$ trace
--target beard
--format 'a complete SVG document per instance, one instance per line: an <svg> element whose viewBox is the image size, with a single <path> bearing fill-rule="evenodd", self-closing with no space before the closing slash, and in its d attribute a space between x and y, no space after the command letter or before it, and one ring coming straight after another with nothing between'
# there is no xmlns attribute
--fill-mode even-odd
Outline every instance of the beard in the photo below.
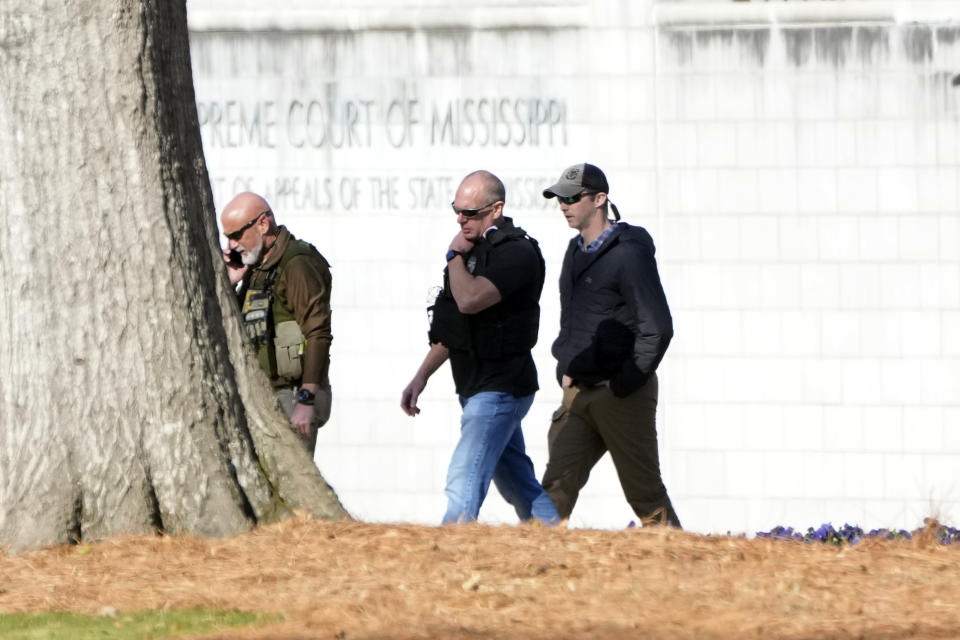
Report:
<svg viewBox="0 0 960 640"><path fill-rule="evenodd" d="M241 251L241 259L243 264L249 266L257 264L261 257L265 244L262 236L261 236L254 247L249 250L245 250Z"/></svg>

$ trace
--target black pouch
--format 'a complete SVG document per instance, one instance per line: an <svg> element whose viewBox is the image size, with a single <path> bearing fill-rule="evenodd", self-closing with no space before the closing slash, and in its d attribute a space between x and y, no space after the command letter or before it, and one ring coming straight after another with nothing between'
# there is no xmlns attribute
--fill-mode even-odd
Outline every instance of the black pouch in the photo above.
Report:
<svg viewBox="0 0 960 640"><path fill-rule="evenodd" d="M432 306L428 307L428 313L431 319L430 327L428 335L431 344L440 342L449 349L460 351L469 351L471 347L470 330L467 317L460 313L455 301L448 291L444 290L440 293Z"/></svg>
<svg viewBox="0 0 960 640"><path fill-rule="evenodd" d="M271 308L272 296L270 290L260 290L250 289L246 293L242 310L242 315L244 323L244 328L248 337L254 345L258 346L267 342L271 335L271 325L272 319Z"/></svg>

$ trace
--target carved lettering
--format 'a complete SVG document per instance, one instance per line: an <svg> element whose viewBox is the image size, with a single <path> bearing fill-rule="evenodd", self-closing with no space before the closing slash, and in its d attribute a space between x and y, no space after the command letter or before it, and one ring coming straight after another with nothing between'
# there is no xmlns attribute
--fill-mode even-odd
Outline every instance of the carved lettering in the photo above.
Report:
<svg viewBox="0 0 960 640"><path fill-rule="evenodd" d="M567 114L565 101L560 98L483 96L425 103L405 87L399 96L384 101L359 97L342 98L332 82L322 97L305 96L292 98L283 105L272 100L252 101L237 99L199 101L197 105L201 133L206 147L231 149L249 147L272 149L284 147L307 150L332 149L408 148L420 145L435 147L458 148L563 146L567 144Z"/></svg>

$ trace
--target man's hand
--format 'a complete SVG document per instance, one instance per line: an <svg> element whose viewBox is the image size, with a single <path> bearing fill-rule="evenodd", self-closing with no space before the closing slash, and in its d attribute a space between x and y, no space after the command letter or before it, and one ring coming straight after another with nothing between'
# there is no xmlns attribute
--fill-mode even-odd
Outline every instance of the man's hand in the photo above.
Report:
<svg viewBox="0 0 960 640"><path fill-rule="evenodd" d="M311 425L314 413L314 406L297 403L292 413L290 420L292 425L302 437L309 437L311 432Z"/></svg>
<svg viewBox="0 0 960 640"><path fill-rule="evenodd" d="M463 236L462 232L458 232L453 238L449 246L448 251L451 250L457 251L462 253L466 253L472 250L474 246L472 242Z"/></svg>
<svg viewBox="0 0 960 640"><path fill-rule="evenodd" d="M459 311L464 314L472 314L477 313L501 301L502 297L496 286L487 278L483 276L474 276L469 271L466 257L461 255L461 261L452 258L448 266L448 270L450 281L450 291L456 301ZM459 232L452 240L448 249L464 254L468 253L474 248L474 244Z"/></svg>
<svg viewBox="0 0 960 640"><path fill-rule="evenodd" d="M242 280L249 267L239 260L239 253L228 249L223 249L223 255L231 285L235 285Z"/></svg>
<svg viewBox="0 0 960 640"><path fill-rule="evenodd" d="M417 403L419 397L426 385L426 380L419 376L415 376L402 393L401 404L401 408L408 416L415 416L420 413Z"/></svg>
<svg viewBox="0 0 960 640"><path fill-rule="evenodd" d="M408 416L416 416L420 411L417 405L418 398L426 386L428 379L449 357L449 350L441 343L437 342L432 344L423 362L414 377L404 390L401 399L401 408Z"/></svg>

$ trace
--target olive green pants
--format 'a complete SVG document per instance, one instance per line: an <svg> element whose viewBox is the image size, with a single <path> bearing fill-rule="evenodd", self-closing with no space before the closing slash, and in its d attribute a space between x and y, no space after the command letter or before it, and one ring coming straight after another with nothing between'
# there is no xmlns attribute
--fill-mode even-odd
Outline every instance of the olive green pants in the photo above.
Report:
<svg viewBox="0 0 960 640"><path fill-rule="evenodd" d="M655 419L658 394L658 378L653 374L643 386L625 398L617 398L605 384L582 388L575 386L563 389L562 405L554 414L548 436L549 457L542 484L554 503L561 518L569 517L593 467L608 450L611 455L626 499L643 524L656 522L681 527L680 522L661 479Z"/></svg>

